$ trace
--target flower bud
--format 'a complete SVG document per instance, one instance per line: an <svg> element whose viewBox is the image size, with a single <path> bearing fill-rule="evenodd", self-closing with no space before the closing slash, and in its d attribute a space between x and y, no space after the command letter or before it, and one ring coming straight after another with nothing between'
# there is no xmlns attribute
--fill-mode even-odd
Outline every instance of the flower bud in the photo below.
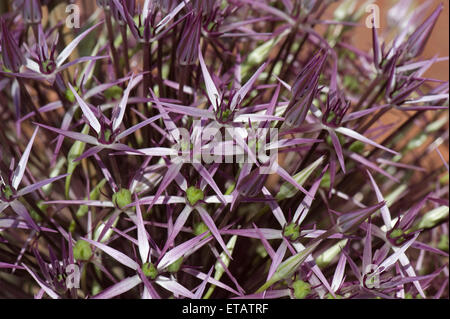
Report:
<svg viewBox="0 0 450 319"><path fill-rule="evenodd" d="M344 234L348 234L353 232L354 230L358 228L361 223L362 223L369 217L378 210L385 205L385 202L381 202L374 206L369 207L352 212L341 215L337 220L336 224L339 232Z"/></svg>
<svg viewBox="0 0 450 319"><path fill-rule="evenodd" d="M128 189L120 189L119 191L113 194L112 199L113 203L119 208L121 209L126 206L130 204L132 202L132 198L131 193Z"/></svg>
<svg viewBox="0 0 450 319"><path fill-rule="evenodd" d="M300 299L304 299L311 291L311 287L308 283L301 280L296 280L292 285L292 286L294 290L294 294L295 298Z"/></svg>
<svg viewBox="0 0 450 319"><path fill-rule="evenodd" d="M442 206L437 208L430 211L424 215L418 224L415 228L418 229L423 229L432 228L434 227L441 222L446 219L448 219L449 213L449 207L447 206Z"/></svg>
<svg viewBox="0 0 450 319"><path fill-rule="evenodd" d="M247 197L253 197L257 196L260 192L265 183L267 176L266 174L260 174L259 168L257 168L251 172L246 176L238 183L237 188L238 192Z"/></svg>
<svg viewBox="0 0 450 319"><path fill-rule="evenodd" d="M156 267L152 264L154 263L147 262L142 265L142 271L145 276L150 278L154 280L157 276L158 275L158 271Z"/></svg>
<svg viewBox="0 0 450 319"><path fill-rule="evenodd" d="M284 228L283 235L293 241L297 240L300 236L300 226L294 223L290 223Z"/></svg>
<svg viewBox="0 0 450 319"><path fill-rule="evenodd" d="M25 64L25 59L17 43L8 29L5 22L2 19L1 24L1 34L2 38L1 41L2 51L2 55L4 67L10 71L15 72L19 72L20 67Z"/></svg>
<svg viewBox="0 0 450 319"><path fill-rule="evenodd" d="M202 190L197 188L194 186L190 186L186 191L186 193L187 199L191 206L195 206L195 204L199 201L204 199L204 194Z"/></svg>
<svg viewBox="0 0 450 319"><path fill-rule="evenodd" d="M201 26L202 25L201 14L193 15L195 14L190 14L185 23L185 27L181 36L181 39L178 45L177 50L177 58L180 65L190 65L195 64L198 58L198 48L200 40Z"/></svg>
<svg viewBox="0 0 450 319"><path fill-rule="evenodd" d="M340 126L343 119L350 106L350 102L345 99L345 95L341 92L333 91L328 94L327 98L326 107L323 113L322 119L322 123L325 125L330 126L335 128Z"/></svg>
<svg viewBox="0 0 450 319"><path fill-rule="evenodd" d="M92 256L92 250L89 243L83 240L78 240L75 245L73 249L73 253L75 260L84 261L85 261L89 260Z"/></svg>

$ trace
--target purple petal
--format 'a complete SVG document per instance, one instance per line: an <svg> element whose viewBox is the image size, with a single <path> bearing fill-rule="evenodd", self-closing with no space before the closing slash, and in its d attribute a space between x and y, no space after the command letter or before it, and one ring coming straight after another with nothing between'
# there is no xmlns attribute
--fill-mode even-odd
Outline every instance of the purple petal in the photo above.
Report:
<svg viewBox="0 0 450 319"><path fill-rule="evenodd" d="M138 275L134 275L136 276L129 277L110 287L104 290L98 294L92 297L92 299L109 299L115 297L124 293L132 289L136 286L142 282Z"/></svg>
<svg viewBox="0 0 450 319"><path fill-rule="evenodd" d="M70 174L66 174L44 180L31 185L25 187L18 191L17 194L19 196L23 196L32 192L42 187L55 181L63 178L69 175Z"/></svg>
<svg viewBox="0 0 450 319"><path fill-rule="evenodd" d="M59 68L70 55L81 41L94 29L98 26L104 22L100 20L100 22L91 27L78 36L67 45L64 50L60 53L56 59L56 64Z"/></svg>
<svg viewBox="0 0 450 319"><path fill-rule="evenodd" d="M17 189L23 177L26 167L31 150L32 146L38 130L38 127L36 127L30 140L16 168L12 177L12 184L11 186L16 189Z"/></svg>
<svg viewBox="0 0 450 319"><path fill-rule="evenodd" d="M136 270L139 266L135 261L121 252L104 244L85 238L81 238L84 240L95 246L109 255L117 261L122 264L134 270Z"/></svg>
<svg viewBox="0 0 450 319"><path fill-rule="evenodd" d="M88 124L98 133L96 134L100 134L101 128L101 126L95 115L90 108L83 99L79 96L77 92L70 83L68 83L69 87L76 99L83 113L89 122Z"/></svg>

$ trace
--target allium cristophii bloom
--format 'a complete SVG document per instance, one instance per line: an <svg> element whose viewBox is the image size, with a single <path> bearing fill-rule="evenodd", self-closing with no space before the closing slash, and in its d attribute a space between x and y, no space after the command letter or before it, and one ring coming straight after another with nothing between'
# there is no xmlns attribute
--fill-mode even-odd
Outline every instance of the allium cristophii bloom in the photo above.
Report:
<svg viewBox="0 0 450 319"><path fill-rule="evenodd" d="M430 46L443 23L442 13L448 10L448 2L401 0L391 2L385 19L376 16L372 1L344 0L223 0L145 0L58 1L18 0L0 4L0 298L102 299L106 298L181 299L235 298L332 299L367 299L449 298L449 212L448 119L449 96L448 73L433 73L448 63L447 53ZM80 10L80 29L68 24L63 4L76 4ZM368 36L369 46L356 40Z"/></svg>

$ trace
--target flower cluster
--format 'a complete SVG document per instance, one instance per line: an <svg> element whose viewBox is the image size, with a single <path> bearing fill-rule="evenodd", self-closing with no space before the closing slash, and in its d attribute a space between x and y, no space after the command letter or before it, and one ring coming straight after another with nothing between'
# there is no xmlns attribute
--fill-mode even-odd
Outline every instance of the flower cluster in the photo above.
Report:
<svg viewBox="0 0 450 319"><path fill-rule="evenodd" d="M290 298L294 299L411 298L449 298L448 242L449 238L448 79L429 78L428 69L449 59L438 55L428 60L422 56L445 4L432 7L433 1L398 0L387 13L387 26L379 29L366 9L373 1L341 0L170 0L119 0L75 1L78 8L67 19L81 19L81 29L65 23L66 7L74 1L12 0L0 8L0 110L0 297L5 298ZM353 41L355 34L364 29L373 37L370 50Z"/></svg>

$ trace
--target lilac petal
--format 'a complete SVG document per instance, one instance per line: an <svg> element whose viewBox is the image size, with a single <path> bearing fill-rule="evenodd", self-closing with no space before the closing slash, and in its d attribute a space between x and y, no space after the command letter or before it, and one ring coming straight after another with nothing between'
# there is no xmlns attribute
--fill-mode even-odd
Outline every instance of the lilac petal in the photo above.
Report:
<svg viewBox="0 0 450 319"><path fill-rule="evenodd" d="M66 174L44 180L31 185L25 187L18 191L17 194L19 196L23 196L32 192L42 187L55 181L63 178L69 175L70 174Z"/></svg>
<svg viewBox="0 0 450 319"><path fill-rule="evenodd" d="M395 151L389 149L369 139L355 131L348 128L342 127L340 127L334 130L337 132L355 139L367 144L369 144L373 146L384 150L395 155L399 155L399 153Z"/></svg>
<svg viewBox="0 0 450 319"><path fill-rule="evenodd" d="M290 139L284 139L270 143L264 148L267 150L285 147L301 144L316 143L323 142L323 140L316 139L302 138L294 138Z"/></svg>
<svg viewBox="0 0 450 319"><path fill-rule="evenodd" d="M98 145L99 143L97 139L89 135L84 134L76 132L73 132L66 130L59 129L42 124L38 123L35 123L38 125L42 127L55 132L62 135L72 139L81 141L90 144L94 145Z"/></svg>
<svg viewBox="0 0 450 319"><path fill-rule="evenodd" d="M341 123L343 123L358 119L367 115L373 113L377 111L391 106L390 104L386 104L386 105L377 106L373 107L363 110L351 113L347 115L345 115Z"/></svg>
<svg viewBox="0 0 450 319"><path fill-rule="evenodd" d="M275 169L278 175L288 182L294 186L307 196L313 199L315 197L311 193L305 190L294 178L279 165L275 162L273 165L275 166Z"/></svg>
<svg viewBox="0 0 450 319"><path fill-rule="evenodd" d="M378 268L383 270L383 271L388 269L395 263L399 260L400 256L404 254L404 253L412 244L417 238L420 234L418 232L413 238L408 241L401 247L394 250L395 252L381 263Z"/></svg>
<svg viewBox="0 0 450 319"><path fill-rule="evenodd" d="M183 165L183 163L175 163L171 165L170 165L155 195L154 194L154 199L152 203L150 203L148 210L152 209L151 208L159 198L164 190L168 187L169 184L173 181L180 171Z"/></svg>
<svg viewBox="0 0 450 319"><path fill-rule="evenodd" d="M106 223L103 222L97 227L95 235L97 241L103 242L107 240L110 236L109 233L112 233L112 228L117 222L119 218L119 216L121 212L120 210L115 210L113 214L109 217ZM99 230L100 234L97 234Z"/></svg>
<svg viewBox="0 0 450 319"><path fill-rule="evenodd" d="M178 234L186 222L191 213L193 209L191 206L188 205L187 204L179 215L167 240L162 251L163 254L172 244L175 238Z"/></svg>
<svg viewBox="0 0 450 319"><path fill-rule="evenodd" d="M121 252L104 244L85 238L81 238L84 240L95 246L109 255L117 261L122 264L134 270L136 270L139 266L135 261Z"/></svg>
<svg viewBox="0 0 450 319"><path fill-rule="evenodd" d="M26 222L19 221L15 219L0 219L0 228L12 228L27 229L31 229L33 228L25 223ZM43 231L47 232L58 233L55 230L43 227L41 227L40 230Z"/></svg>
<svg viewBox="0 0 450 319"><path fill-rule="evenodd" d="M2 262L0 262L0 269L24 269L24 267L22 266L10 264Z"/></svg>
<svg viewBox="0 0 450 319"><path fill-rule="evenodd" d="M428 251L432 253L437 254L444 256L448 258L449 256L449 254L437 248L435 248L431 246L424 243L419 242L415 242L410 246L413 248L425 251Z"/></svg>
<svg viewBox="0 0 450 319"><path fill-rule="evenodd" d="M133 133L139 129L155 121L160 118L161 118L161 115L157 115L141 122L140 123L133 126L118 134L116 138L117 141Z"/></svg>
<svg viewBox="0 0 450 319"><path fill-rule="evenodd" d="M84 57L78 58L57 68L53 71L54 74L58 73L70 67L79 63L90 61L95 61L97 60L109 58L109 56L86 56Z"/></svg>
<svg viewBox="0 0 450 319"><path fill-rule="evenodd" d="M399 257L400 264L405 268L405 272L411 277L416 277L416 274L413 268L414 267L410 267L411 263L408 258L404 252L403 252L401 253L400 253L398 259ZM421 285L419 281L415 280L413 283L416 288L421 296L423 297L421 298L426 298L426 296ZM401 249L403 248L393 247L392 248L396 254ZM417 233L414 238L411 239L412 243L416 240L419 235L419 233Z"/></svg>
<svg viewBox="0 0 450 319"><path fill-rule="evenodd" d="M447 171L450 171L449 166L447 162L444 158L442 154L436 146L436 149L435 149L444 165L446 167Z"/></svg>
<svg viewBox="0 0 450 319"><path fill-rule="evenodd" d="M289 296L291 292L290 293L290 289L279 289L277 290L272 290L261 293L252 294L241 296L230 298L233 299L243 299L241 300L250 299L277 299Z"/></svg>
<svg viewBox="0 0 450 319"><path fill-rule="evenodd" d="M357 228L368 218L386 204L383 200L382 202L372 206L364 208L351 212L340 215L337 219L336 224L338 231L343 234L346 234L353 231L356 227Z"/></svg>
<svg viewBox="0 0 450 319"><path fill-rule="evenodd" d="M305 230L300 232L301 236L302 236L306 238L315 238L319 237L328 231L324 230L316 230L312 231L308 230ZM332 239L340 239L344 238L344 235L339 233L335 233L328 236L327 238Z"/></svg>
<svg viewBox="0 0 450 319"><path fill-rule="evenodd" d="M160 196L156 199L155 196L147 196L149 197L144 197L140 199L137 203L133 203L127 206L126 207L132 206L136 204L149 205L149 204L154 205L178 204L185 203L186 203L186 201L185 197L177 196Z"/></svg>
<svg viewBox="0 0 450 319"><path fill-rule="evenodd" d="M345 256L347 261L349 265L352 270L352 271L357 278L361 278L362 276L357 265L356 264L351 258L345 250L342 250L343 255Z"/></svg>
<svg viewBox="0 0 450 319"><path fill-rule="evenodd" d="M426 171L424 168L412 165L405 164L391 161L383 158L378 158L377 161L379 163L385 164L401 168L409 169L418 171L422 171L422 172Z"/></svg>
<svg viewBox="0 0 450 319"><path fill-rule="evenodd" d="M332 291L336 292L340 287L342 284L344 277L346 261L346 258L344 254L341 254L332 279L331 287Z"/></svg>
<svg viewBox="0 0 450 319"><path fill-rule="evenodd" d="M103 162L97 154L94 154L94 158L95 158L105 178L108 182L110 184L111 188L114 192L118 192L119 190L119 189L114 180L110 172L104 164Z"/></svg>
<svg viewBox="0 0 450 319"><path fill-rule="evenodd" d="M203 76L205 83L207 94L210 101L213 106L214 111L218 111L217 110L219 106L218 103L221 99L221 96L218 91L205 64L201 50L201 48L199 45L199 60L201 67Z"/></svg>
<svg viewBox="0 0 450 319"><path fill-rule="evenodd" d="M161 147L150 147L152 148L147 148L135 150L147 156L177 156L178 154L177 150L176 149Z"/></svg>
<svg viewBox="0 0 450 319"><path fill-rule="evenodd" d="M206 280L204 279L208 278L208 282L213 285L228 291L234 294L239 295L241 295L237 291L225 284L213 278L209 277L205 274L194 269L188 268L182 270L182 271L191 275L201 280Z"/></svg>
<svg viewBox="0 0 450 319"><path fill-rule="evenodd" d="M366 232L365 242L364 245L362 263L363 271L365 271L370 264L371 264L373 259L372 256L372 235L371 231L372 227L372 224L369 220Z"/></svg>
<svg viewBox="0 0 450 319"><path fill-rule="evenodd" d="M190 291L173 279L168 278L163 276L158 276L155 282L162 287L176 295L179 295L184 296L188 298L194 299L195 295Z"/></svg>
<svg viewBox="0 0 450 319"><path fill-rule="evenodd" d="M167 111L175 113L182 114L195 117L207 118L211 119L215 119L215 116L213 112L207 110L194 107L190 107L179 105L169 103L161 102L160 103L160 104L166 107Z"/></svg>
<svg viewBox="0 0 450 319"><path fill-rule="evenodd" d="M342 149L339 139L335 132L332 130L328 130L329 133L337 156L341 167L344 173L344 175L346 171Z"/></svg>
<svg viewBox="0 0 450 319"><path fill-rule="evenodd" d="M147 233L144 226L144 222L142 216L140 205L136 205L136 216L135 221L137 228L138 244L139 252L141 259L142 263L146 263L147 261L148 255L149 257L150 247L149 242L147 237ZM135 193L135 199L137 202L137 196Z"/></svg>
<svg viewBox="0 0 450 319"><path fill-rule="evenodd" d="M8 76L13 76L23 78L31 79L41 81L43 81L47 79L46 76L43 75L39 73L31 72L23 72L19 73L9 72L5 72L0 70L0 74Z"/></svg>
<svg viewBox="0 0 450 319"><path fill-rule="evenodd" d="M270 115L262 114L238 114L233 120L234 123L242 122L244 123L248 123L249 121L254 122L259 122L264 121L262 122L269 121L283 121L284 119L283 117Z"/></svg>
<svg viewBox="0 0 450 319"><path fill-rule="evenodd" d="M126 76L115 81L108 83L100 84L95 86L84 93L83 98L86 100L98 94L100 94L108 89L112 87L120 84L130 79L130 77Z"/></svg>
<svg viewBox="0 0 450 319"><path fill-rule="evenodd" d="M275 258L275 252L272 247L267 240L258 227L253 223L253 226L257 233L266 251L272 260ZM281 232L280 234L280 239L281 237Z"/></svg>
<svg viewBox="0 0 450 319"><path fill-rule="evenodd" d="M125 152L130 155L145 155L142 153L138 151L140 150L136 150L129 146L128 145L116 142L112 144L104 146L105 148L114 150L119 151Z"/></svg>
<svg viewBox="0 0 450 319"><path fill-rule="evenodd" d="M179 11L183 9L185 6L190 0L189 0L181 2L179 5L178 5L170 12L157 24L155 33L158 34L161 30L166 25L177 15Z"/></svg>
<svg viewBox="0 0 450 319"><path fill-rule="evenodd" d="M373 53L374 63L377 68L379 68L381 63L382 55L382 53L378 38L378 33L374 22L372 29L372 33L373 49Z"/></svg>
<svg viewBox="0 0 450 319"><path fill-rule="evenodd" d="M82 40L94 29L98 26L104 22L100 20L100 22L91 27L78 36L67 45L64 50L60 53L56 59L56 66L59 68L70 55Z"/></svg>
<svg viewBox="0 0 450 319"><path fill-rule="evenodd" d="M392 221L390 213L388 208L386 204L380 208L380 209L383 220L388 231L392 228ZM366 171L370 179L373 188L376 194L377 199L379 202L383 202L384 200L383 196L375 181L369 171Z"/></svg>
<svg viewBox="0 0 450 319"><path fill-rule="evenodd" d="M211 246L211 251L216 259L216 265L221 268L219 268L221 273L223 270L236 287L238 290L240 295L246 294L245 293L244 289L240 286L236 279L232 274L229 269L227 264L230 263L226 259L223 252L220 254L214 246ZM232 238L231 240L230 238L230 242L236 240ZM226 265L225 263L226 261L227 263Z"/></svg>
<svg viewBox="0 0 450 319"><path fill-rule="evenodd" d="M39 108L39 113L44 113L52 111L60 108L64 106L63 105L62 102L58 100L59 101L52 102L46 105ZM20 119L21 123L22 122L31 117L35 115L37 113L34 111L32 111Z"/></svg>
<svg viewBox="0 0 450 319"><path fill-rule="evenodd" d="M195 299L201 299L201 298L203 294L209 279L211 276L212 272L214 268L215 267L211 267L209 273L208 271L207 277L203 280L201 284L198 288L195 294L194 300Z"/></svg>
<svg viewBox="0 0 450 319"><path fill-rule="evenodd" d="M269 280L273 275L276 271L278 267L281 263L283 259L287 249L287 245L286 245L285 241L283 241L278 248L272 261L272 263L269 269L268 275L266 280Z"/></svg>
<svg viewBox="0 0 450 319"><path fill-rule="evenodd" d="M268 63L263 63L265 64L261 65L251 78L248 80L246 84L239 89L233 97L233 98L230 105L230 110L234 112L235 107L240 104L250 90L254 83L265 68L267 64Z"/></svg>
<svg viewBox="0 0 450 319"><path fill-rule="evenodd" d="M314 196L312 197L305 197L298 207L296 211L292 220L292 222L296 223L300 225L306 217L312 204L312 202L318 190L323 177L327 169L327 167L325 167L322 172L318 179L314 182L310 189L310 193Z"/></svg>
<svg viewBox="0 0 450 319"><path fill-rule="evenodd" d="M46 201L42 203L50 205L54 204L71 205L82 205L100 207L105 207L112 208L116 206L110 201L89 200L56 200L54 201Z"/></svg>
<svg viewBox="0 0 450 319"><path fill-rule="evenodd" d="M141 75L140 75L135 78L134 79L132 75L128 85L123 94L123 96L118 106L119 112L116 117L115 116L112 120L113 124L112 125L112 130L114 131L119 128L122 122L125 112L129 95L132 89L142 80L143 76Z"/></svg>
<svg viewBox="0 0 450 319"><path fill-rule="evenodd" d="M202 177L211 187L216 193L219 198L222 202L224 204L228 203L227 202L224 196L209 172L202 164L198 163L193 163L194 168L195 168Z"/></svg>
<svg viewBox="0 0 450 319"><path fill-rule="evenodd" d="M435 110L448 109L448 106L413 106L409 107L399 107L396 109L403 111L420 111Z"/></svg>
<svg viewBox="0 0 450 319"><path fill-rule="evenodd" d="M33 143L37 133L39 127L36 127L30 140L13 174L12 178L12 182L11 186L16 189L17 189L23 177L29 157Z"/></svg>
<svg viewBox="0 0 450 319"><path fill-rule="evenodd" d="M207 211L201 206L197 206L196 209L206 226L208 227L212 234L216 239L217 240L224 251L231 260L233 259L225 243L222 238L218 229L213 220Z"/></svg>
<svg viewBox="0 0 450 319"><path fill-rule="evenodd" d="M203 238L204 236L205 235L201 234L177 246L166 253L164 255L158 263L157 268L159 269L163 269L169 266L180 258L182 257L197 245Z"/></svg>
<svg viewBox="0 0 450 319"><path fill-rule="evenodd" d="M69 82L68 85L69 87L76 99L85 116L89 122L88 124L95 130L97 134L100 134L101 130L101 126L94 113L93 112L83 99L79 96L77 92Z"/></svg>
<svg viewBox="0 0 450 319"><path fill-rule="evenodd" d="M43 282L41 281L33 271L24 264L22 264L22 265L38 284L52 299L60 299L60 297L51 289Z"/></svg>
<svg viewBox="0 0 450 319"><path fill-rule="evenodd" d="M259 228L257 232L255 229L236 229L222 230L221 233L223 234L236 235L245 237L254 238L258 239L261 235L265 237L264 238L268 240L277 239L281 239L282 237L282 233L280 230L265 228Z"/></svg>
<svg viewBox="0 0 450 319"><path fill-rule="evenodd" d="M115 297L124 293L132 289L136 286L142 282L138 275L133 275L135 276L129 277L110 287L104 290L98 294L92 297L92 299L109 299Z"/></svg>
<svg viewBox="0 0 450 319"><path fill-rule="evenodd" d="M277 202L274 200L270 200L268 203L268 204L271 209L274 216L282 227L287 224L287 222L283 213ZM271 193L269 191L266 187L263 187L262 190L263 194L266 196L272 197Z"/></svg>
<svg viewBox="0 0 450 319"><path fill-rule="evenodd" d="M83 160L81 159L87 158L96 154L104 149L105 147L101 145L96 146L92 147L86 151L81 155L73 160L73 162L77 162Z"/></svg>
<svg viewBox="0 0 450 319"><path fill-rule="evenodd" d="M144 289L142 299L162 299L156 291L149 279L147 278L140 268L138 268L137 271L141 280L142 281L144 285Z"/></svg>
<svg viewBox="0 0 450 319"><path fill-rule="evenodd" d="M448 94L444 94L430 95L424 96L416 100L414 100L406 101L405 104L409 104L420 103L429 102L433 101L446 100L449 98L449 94L447 93Z"/></svg>
<svg viewBox="0 0 450 319"><path fill-rule="evenodd" d="M315 262L314 258L310 255L305 259L305 263L307 263L313 265L311 268L316 278L314 278L314 276L311 277L310 282L312 285L317 286L320 282L327 290L327 291L335 297L334 292L331 287L326 278L320 269ZM294 243L294 245L297 244L295 248L296 248L297 253L301 252L306 247L299 243ZM319 288L316 288L321 298L325 295L325 290L321 287L317 287Z"/></svg>
<svg viewBox="0 0 450 319"><path fill-rule="evenodd" d="M449 206L449 201L448 199L444 199L432 197L429 197L428 199L437 203L441 205Z"/></svg>
<svg viewBox="0 0 450 319"><path fill-rule="evenodd" d="M362 156L356 153L352 153L348 156L352 159L370 168L387 177L393 181L399 183L400 181L395 177L386 172L382 169Z"/></svg>
<svg viewBox="0 0 450 319"><path fill-rule="evenodd" d="M10 202L10 206L16 213L18 215L24 219L32 228L38 231L40 231L39 227L32 218L23 204L17 200L13 200L15 201Z"/></svg>

